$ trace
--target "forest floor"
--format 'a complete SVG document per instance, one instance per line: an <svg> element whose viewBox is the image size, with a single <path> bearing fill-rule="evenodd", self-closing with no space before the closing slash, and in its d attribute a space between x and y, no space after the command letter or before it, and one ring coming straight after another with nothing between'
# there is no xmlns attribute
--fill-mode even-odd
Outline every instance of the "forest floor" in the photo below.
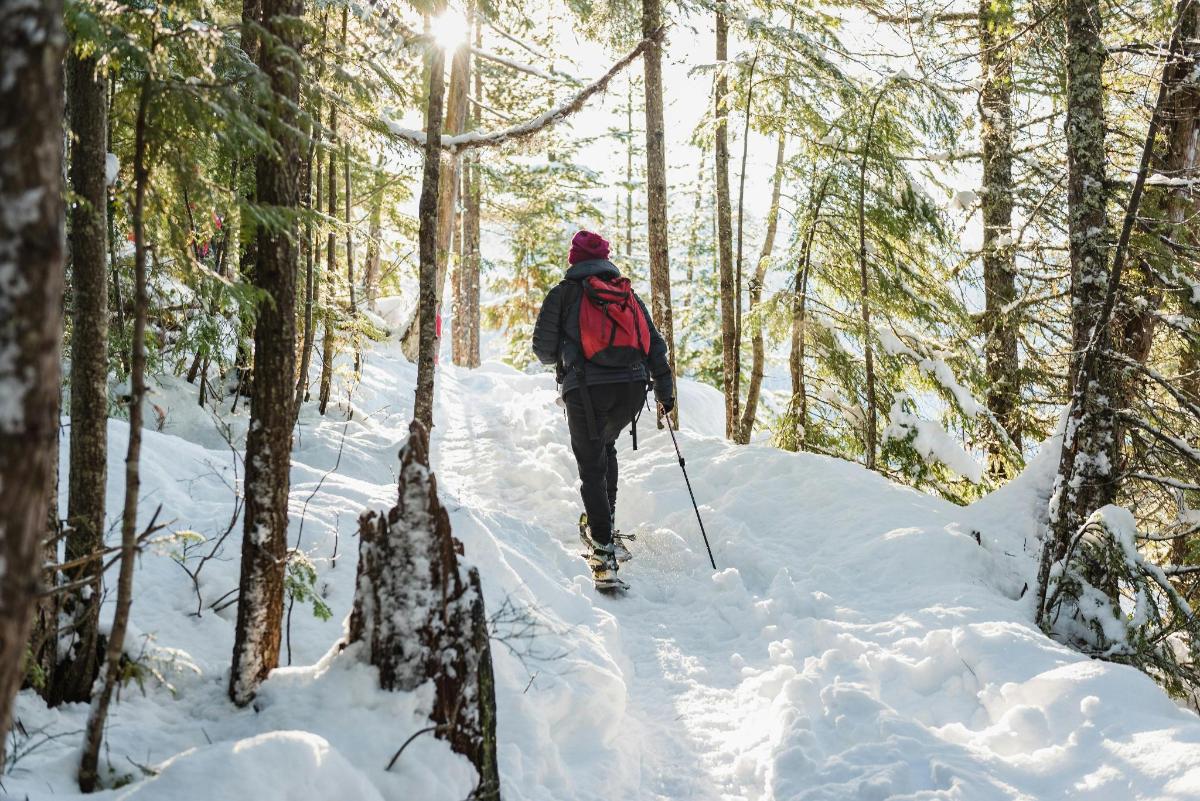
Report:
<svg viewBox="0 0 1200 801"><path fill-rule="evenodd" d="M670 440L645 414L636 453L622 436L618 526L637 533L625 597L599 596L579 555L576 473L552 378L489 363L477 371L440 367L432 457L441 495L470 563L479 566L494 623L501 769L505 801L853 799L1194 799L1200 796L1200 721L1135 669L1088 660L1044 638L1032 624L1028 582L1054 459L1040 458L1010 486L965 509L897 485L844 460L723 442L721 396L709 387L681 381L682 446L719 569L712 572ZM247 409L200 409L192 385L164 378L155 391L143 453L143 522L160 506L173 531L197 532L150 548L138 565L129 649L150 669L114 705L101 762L120 786L94 798L187 801L204 799L462 801L474 785L471 767L430 735L417 738L388 773L384 768L401 743L427 723L428 693L383 693L355 652L335 648L354 593L357 514L394 503L397 452L410 420L415 370L390 342L367 353L364 375L323 418L307 403L298 432L292 477L292 542L312 560L331 618L323 621L301 602L291 609L284 659L250 708L236 709L225 696L236 609L228 604L237 585L240 521L193 581L191 576L231 522ZM32 800L71 797L85 707L47 708L27 690L19 698L12 770L1 779L9 797ZM109 506L119 511L126 424L110 421Z"/></svg>

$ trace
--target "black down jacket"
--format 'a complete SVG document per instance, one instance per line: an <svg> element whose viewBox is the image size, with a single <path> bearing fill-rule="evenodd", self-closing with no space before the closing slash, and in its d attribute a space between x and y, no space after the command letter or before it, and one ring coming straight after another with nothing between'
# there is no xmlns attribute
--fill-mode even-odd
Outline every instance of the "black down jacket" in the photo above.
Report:
<svg viewBox="0 0 1200 801"><path fill-rule="evenodd" d="M542 364L555 365L563 395L580 385L576 367L583 366L587 385L646 381L648 367L657 400L666 402L674 399L674 387L666 343L656 328L643 302L635 296L646 318L650 333L650 349L646 362L631 368L608 367L594 364L585 360L579 335L579 299L583 297L581 289L569 286L593 275L608 279L620 275L619 270L609 260L588 260L572 265L560 283L550 290L543 303L534 329L532 344L534 353Z"/></svg>

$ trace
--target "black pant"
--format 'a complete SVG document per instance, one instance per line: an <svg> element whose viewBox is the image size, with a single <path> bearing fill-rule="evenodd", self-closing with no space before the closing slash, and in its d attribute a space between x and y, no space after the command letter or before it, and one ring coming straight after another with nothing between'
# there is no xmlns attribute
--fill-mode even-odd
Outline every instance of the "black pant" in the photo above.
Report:
<svg viewBox="0 0 1200 801"><path fill-rule="evenodd" d="M597 543L608 544L612 539L612 517L616 503L618 472L615 442L621 431L635 419L644 405L646 394L646 386L636 383L613 383L571 389L564 397L573 452L576 458L581 485L580 491L589 523L592 537ZM597 437L592 439L581 391L589 392Z"/></svg>

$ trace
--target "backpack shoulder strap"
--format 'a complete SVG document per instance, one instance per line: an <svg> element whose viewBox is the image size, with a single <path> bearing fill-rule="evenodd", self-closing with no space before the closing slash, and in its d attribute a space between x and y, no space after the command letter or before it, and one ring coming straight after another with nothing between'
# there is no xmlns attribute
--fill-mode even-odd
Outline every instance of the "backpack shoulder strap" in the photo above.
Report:
<svg viewBox="0 0 1200 801"><path fill-rule="evenodd" d="M563 292L563 296L560 306L559 324L560 336L564 331L564 327L567 311L568 309L577 304L583 291L581 282L573 279L564 279L560 282Z"/></svg>

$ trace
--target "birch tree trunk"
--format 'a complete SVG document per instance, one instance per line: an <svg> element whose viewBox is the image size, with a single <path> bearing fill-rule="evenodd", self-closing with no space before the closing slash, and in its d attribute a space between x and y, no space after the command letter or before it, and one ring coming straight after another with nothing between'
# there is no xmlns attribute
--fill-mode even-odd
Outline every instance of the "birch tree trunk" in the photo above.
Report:
<svg viewBox="0 0 1200 801"><path fill-rule="evenodd" d="M95 58L81 58L71 49L66 68L69 124L73 137L69 177L76 200L70 212L70 254L73 302L71 349L70 442L67 525L65 560L69 562L96 554L96 559L66 572L67 582L89 582L62 598L63 609L70 618L70 652L55 670L48 695L51 703L88 701L97 671L102 573L99 551L104 548L107 474L108 271L106 245L107 82Z"/></svg>
<svg viewBox="0 0 1200 801"><path fill-rule="evenodd" d="M716 57L718 69L715 94L716 140L715 144L718 252L721 314L723 384L726 418L726 437L731 440L736 436L739 419L739 372L737 360L736 308L732 243L731 204L728 167L729 157L727 123L728 110L727 103L728 84L726 71L728 28L724 14L718 12L716 19Z"/></svg>
<svg viewBox="0 0 1200 801"><path fill-rule="evenodd" d="M268 296L259 309L255 332L255 368L249 433L246 448L245 507L238 609L229 693L236 705L248 704L262 680L278 664L283 606L283 585L286 565L293 389L295 362L295 282L297 258L292 231L260 226L254 284ZM263 26L278 44L262 49L259 62L274 95L272 134L280 146L275 154L264 153L258 157L256 186L259 202L290 214L298 207L303 143L299 136L295 111L299 98L303 42L293 20L303 12L302 0L263 0Z"/></svg>
<svg viewBox="0 0 1200 801"><path fill-rule="evenodd" d="M749 310L752 320L752 359L751 374L738 439L741 444L748 444L753 432L765 366L765 351L762 315L757 313L762 298L763 286L776 238L786 142L786 134L781 131L778 136L776 157L771 198L767 219L767 228L763 244L749 290Z"/></svg>
<svg viewBox="0 0 1200 801"><path fill-rule="evenodd" d="M1021 387L1018 356L1018 325L1012 305L1016 298L1015 273L1015 247L1011 238L1013 203L1013 110L1012 55L1009 41L1014 33L1012 0L981 0L979 18L980 60L983 84L979 102L980 111L983 176L981 199L983 226L982 256L985 303L983 320L987 382L987 407L1018 449L1021 442ZM1014 467L1000 438L995 436L988 443L988 471L998 480L1011 479Z"/></svg>
<svg viewBox="0 0 1200 801"><path fill-rule="evenodd" d="M0 352L8 357L0 361L0 463L0 573L0 762L3 766L14 697L22 680L22 658L38 593L42 538L46 532L46 511L50 498L58 423L64 270L63 138L63 58L66 39L62 23L63 5L56 0L0 4L0 74L7 78L0 82L0 275Z"/></svg>
<svg viewBox="0 0 1200 801"><path fill-rule="evenodd" d="M674 376L676 368L671 286L669 262L667 208L667 180L665 158L665 129L662 86L662 44L655 41L644 52L647 182L647 213L651 299L651 314L668 347L669 362ZM643 0L642 31L644 39L649 39L662 23L661 0ZM672 413L673 425L678 425L678 403Z"/></svg>

